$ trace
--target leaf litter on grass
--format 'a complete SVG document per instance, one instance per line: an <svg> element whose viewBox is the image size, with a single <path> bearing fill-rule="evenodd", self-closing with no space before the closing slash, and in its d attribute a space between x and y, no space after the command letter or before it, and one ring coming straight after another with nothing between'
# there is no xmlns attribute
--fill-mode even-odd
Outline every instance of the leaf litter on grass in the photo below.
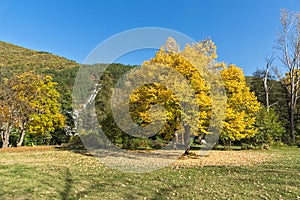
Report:
<svg viewBox="0 0 300 200"><path fill-rule="evenodd" d="M214 151L210 151L208 155L204 157L200 157L199 152L195 151L192 152L192 156L184 156L177 160L174 164L176 166L185 166L189 167L200 166L251 166L263 163L271 160L276 156L273 154L267 153L260 151L250 151L252 150L244 151L222 151L212 150Z"/></svg>
<svg viewBox="0 0 300 200"><path fill-rule="evenodd" d="M187 167L202 166L251 166L266 162L272 160L277 156L273 153L269 153L268 151L257 151L253 150L237 151L223 151L211 150L207 156L203 157L200 156L200 151L191 151L191 154L187 156L182 156L178 159L173 162L172 166L183 166ZM21 157L16 154L20 153L31 154L32 160L27 157L23 162L32 162L33 160L42 162L48 160L54 161L56 157L59 158L62 156L70 159L69 155L70 151L59 151L57 147L51 146L38 146L34 147L24 147L12 148L0 149L0 153L8 153L11 155L8 158L2 157L1 161L8 164L11 161L17 162L21 160L27 156L21 156ZM151 154L151 151L143 151L142 154L144 155L148 153ZM161 162L157 159L154 159L153 162ZM11 157L12 155L17 158L12 160ZM118 160L114 157L110 158L116 161ZM139 155L140 151L137 151L135 153ZM95 161L97 160L92 157L90 158ZM152 160L150 155L148 159ZM123 162L121 158L119 162ZM77 156L82 155L82 152ZM104 159L110 159L108 157ZM46 154L48 155L41 155Z"/></svg>

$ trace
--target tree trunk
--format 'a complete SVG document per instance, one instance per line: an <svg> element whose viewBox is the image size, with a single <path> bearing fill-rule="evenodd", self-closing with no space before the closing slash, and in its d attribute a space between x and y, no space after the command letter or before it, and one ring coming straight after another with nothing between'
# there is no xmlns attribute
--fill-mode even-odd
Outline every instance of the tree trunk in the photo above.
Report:
<svg viewBox="0 0 300 200"><path fill-rule="evenodd" d="M172 140L173 148L175 150L177 150L177 145L178 137L177 133L175 133Z"/></svg>
<svg viewBox="0 0 300 200"><path fill-rule="evenodd" d="M2 143L2 148L6 148L9 147L9 142L10 128L8 123L7 126L5 130L1 135Z"/></svg>
<svg viewBox="0 0 300 200"><path fill-rule="evenodd" d="M267 111L269 114L269 107L270 109L269 100L269 92L267 83L268 73L269 68L267 63L267 66L265 74L263 81L264 82L265 98Z"/></svg>
<svg viewBox="0 0 300 200"><path fill-rule="evenodd" d="M290 135L291 143L293 144L295 143L295 139L294 124L294 108L292 105L290 108Z"/></svg>
<svg viewBox="0 0 300 200"><path fill-rule="evenodd" d="M267 78L264 79L264 84L265 96L266 104L267 112L269 113L270 108L269 99L269 93L267 83Z"/></svg>
<svg viewBox="0 0 300 200"><path fill-rule="evenodd" d="M21 135L19 140L17 144L17 147L22 146L23 141L24 139L25 133L25 129L22 129L21 131Z"/></svg>
<svg viewBox="0 0 300 200"><path fill-rule="evenodd" d="M187 155L189 154L190 148L190 126L186 123L184 123L184 131L185 129L184 134L184 138L186 149L185 153L183 154Z"/></svg>

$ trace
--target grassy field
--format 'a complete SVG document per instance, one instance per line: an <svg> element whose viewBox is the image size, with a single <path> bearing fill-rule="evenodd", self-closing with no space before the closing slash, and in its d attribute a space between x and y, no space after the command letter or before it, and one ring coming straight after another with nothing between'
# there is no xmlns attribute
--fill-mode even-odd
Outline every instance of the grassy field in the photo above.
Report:
<svg viewBox="0 0 300 200"><path fill-rule="evenodd" d="M193 159L188 167L189 160L185 160L185 164L177 164L149 173L132 174L113 170L99 163L96 158L77 152L46 147L39 148L24 148L13 150L0 150L0 199L124 199L300 199L300 149L295 147L276 148L266 151L240 151L237 158L229 151L218 156L218 152L214 152L208 157L212 162L206 162L201 165L195 165L198 161ZM244 159L255 154L272 158L257 162L245 164ZM243 164L227 162L230 158L238 160ZM218 159L222 160L227 152L229 156L223 161L218 163Z"/></svg>

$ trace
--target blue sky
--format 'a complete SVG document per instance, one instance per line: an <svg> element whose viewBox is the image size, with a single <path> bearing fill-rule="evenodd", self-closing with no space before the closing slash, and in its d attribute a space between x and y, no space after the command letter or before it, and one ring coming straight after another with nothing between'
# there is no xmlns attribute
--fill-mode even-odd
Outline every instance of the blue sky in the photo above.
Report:
<svg viewBox="0 0 300 200"><path fill-rule="evenodd" d="M279 22L280 9L284 7L292 11L300 11L300 0L193 0L180 1L156 0L112 0L108 1L100 0L73 1L69 0L45 0L41 1L35 0L0 0L0 40L12 43L32 49L46 51L63 56L81 63L91 50L101 42L113 35L129 29L143 27L162 27L172 29L183 33L198 41L206 37L211 37L218 47L218 60L236 64L243 69L246 75L250 75L255 70L264 66L266 57L272 54ZM148 57L154 52L148 50L142 53L133 52L128 57L118 60L135 64Z"/></svg>

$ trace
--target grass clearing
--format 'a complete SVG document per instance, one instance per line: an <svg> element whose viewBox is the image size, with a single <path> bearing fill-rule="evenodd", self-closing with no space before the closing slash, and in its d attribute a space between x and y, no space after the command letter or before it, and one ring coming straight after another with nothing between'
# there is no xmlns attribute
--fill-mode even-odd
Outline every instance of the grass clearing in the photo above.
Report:
<svg viewBox="0 0 300 200"><path fill-rule="evenodd" d="M93 157L70 151L46 147L32 148L21 149L7 150L0 150L0 199L300 199L300 149L295 147L276 148L266 151L226 151L220 152L213 150L204 163L196 159L180 160L174 165L149 173L134 174L113 170L100 163ZM265 158L258 162L254 162L255 155L259 158ZM226 162L230 158L236 162ZM246 155L252 155L251 159ZM248 158L247 162L243 161Z"/></svg>

